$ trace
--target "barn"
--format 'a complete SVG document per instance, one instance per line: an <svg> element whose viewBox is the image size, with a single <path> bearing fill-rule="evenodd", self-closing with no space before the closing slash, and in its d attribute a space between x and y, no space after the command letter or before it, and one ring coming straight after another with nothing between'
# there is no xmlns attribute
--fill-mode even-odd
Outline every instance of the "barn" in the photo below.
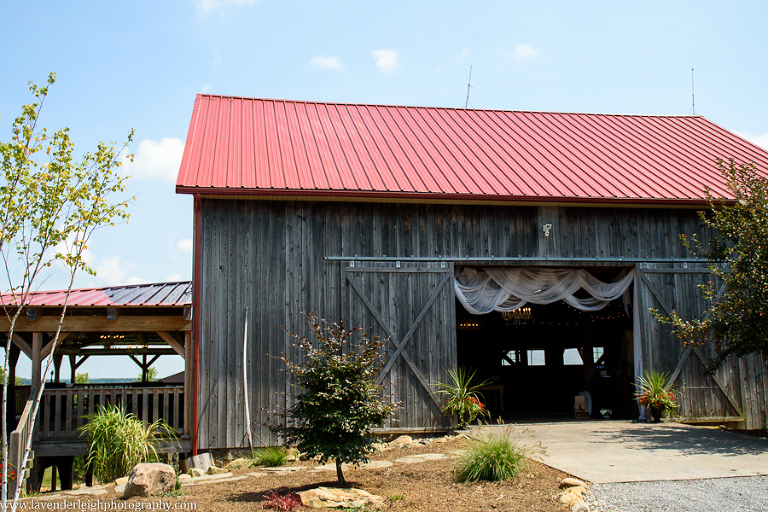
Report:
<svg viewBox="0 0 768 512"><path fill-rule="evenodd" d="M634 377L647 368L669 371L684 396L678 415L689 421L737 421L750 428L766 428L767 377L760 357L733 359L711 377L703 374L708 349L686 349L650 315L649 308L695 318L705 309L696 286L709 279L706 263L680 245L679 235L711 236L698 218L707 185L717 196L731 196L715 162L729 158L768 169L768 152L699 116L644 116L504 111L326 103L197 95L175 191L194 196L193 357L193 450L246 447L249 429L268 445L278 441L265 426L271 411L285 411L295 390L276 355L296 355L284 330L306 329L303 311L347 322L388 338L388 362L378 379L402 406L381 429L390 432L438 432L449 426L434 392L451 368L466 367L488 382L483 393L494 415L512 421L573 417L574 395L588 391L594 412L609 407L617 417L632 418L639 413L632 399Z"/></svg>

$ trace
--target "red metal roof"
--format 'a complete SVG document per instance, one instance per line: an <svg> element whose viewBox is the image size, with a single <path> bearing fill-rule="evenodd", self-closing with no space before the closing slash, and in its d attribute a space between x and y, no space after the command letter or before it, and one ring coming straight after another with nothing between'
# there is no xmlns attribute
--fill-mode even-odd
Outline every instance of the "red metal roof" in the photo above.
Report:
<svg viewBox="0 0 768 512"><path fill-rule="evenodd" d="M190 306L192 302L192 287L190 281L184 282L145 284L100 288L72 289L67 302L68 307L169 306ZM30 294L27 306L63 306L67 291L38 291ZM0 305L7 305L12 306L14 302L12 296L5 294L0 296Z"/></svg>
<svg viewBox="0 0 768 512"><path fill-rule="evenodd" d="M296 196L311 195L343 197L472 201L476 200L635 203L701 203L706 185L718 196L732 197L716 166L716 160L733 158L740 163L754 162L761 169L768 169L768 152L700 116L650 116L556 113L343 104L197 95L177 184L178 193Z"/></svg>

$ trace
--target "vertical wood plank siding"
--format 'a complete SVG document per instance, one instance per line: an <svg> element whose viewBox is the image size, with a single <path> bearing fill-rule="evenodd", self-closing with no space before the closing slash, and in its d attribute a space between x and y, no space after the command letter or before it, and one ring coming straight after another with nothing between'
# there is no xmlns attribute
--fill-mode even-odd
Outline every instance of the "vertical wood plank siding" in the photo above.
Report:
<svg viewBox="0 0 768 512"><path fill-rule="evenodd" d="M365 267L381 267L379 272L351 273L347 262L327 261L325 256L468 257L517 257L542 258L541 265L564 265L545 258L693 258L679 242L680 233L707 235L693 210L554 207L507 207L497 206L265 201L203 199L201 301L195 311L201 315L200 334L199 445L201 449L240 447L247 445L242 369L242 350L245 307L249 309L247 370L252 430L266 444L279 442L264 424L279 419L269 412L283 413L290 405L291 385L281 362L269 356L296 355L283 326L294 332L307 332L300 310L372 328L373 334L383 334L384 330L346 277L354 276L377 313L399 337L404 336L441 279L435 263L402 263L398 272L389 271L393 263L368 263ZM708 279L708 274L691 272L691 265L677 273L680 264L637 265L645 279L638 278L642 338L646 365L674 371L684 352L668 328L650 318L648 307L662 309L648 282L667 306L694 317L704 308L695 285ZM402 350L429 384L447 380L445 370L456 365L455 305L452 276ZM415 372L403 358L395 363L384 380L403 409L385 427L444 427L444 421ZM751 426L765 426L766 376L760 358L747 358L730 364L719 372L731 397L739 403ZM690 355L678 377L685 387L684 416L720 416L730 405L718 386L701 374L701 363ZM553 224L548 238L542 233L543 224ZM595 262L595 266L620 265Z"/></svg>

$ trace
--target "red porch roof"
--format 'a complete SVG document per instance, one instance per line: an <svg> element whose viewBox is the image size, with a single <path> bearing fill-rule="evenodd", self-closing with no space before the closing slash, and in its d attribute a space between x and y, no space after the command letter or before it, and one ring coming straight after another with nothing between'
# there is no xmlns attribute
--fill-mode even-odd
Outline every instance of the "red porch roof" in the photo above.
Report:
<svg viewBox="0 0 768 512"><path fill-rule="evenodd" d="M191 281L181 282L144 284L98 288L72 289L67 302L67 307L95 307L158 306L173 307L190 306L192 302ZM63 306L67 291L39 291L30 294L27 306L47 306L54 307ZM0 298L0 306L14 306L13 296L4 293Z"/></svg>
<svg viewBox="0 0 768 512"><path fill-rule="evenodd" d="M761 169L768 169L768 152L700 116L646 116L531 112L323 103L197 95L177 184L177 192L215 195L310 196L412 200L624 203L701 204L706 185L718 196L732 197L716 167L716 160L734 158L738 163L754 162Z"/></svg>

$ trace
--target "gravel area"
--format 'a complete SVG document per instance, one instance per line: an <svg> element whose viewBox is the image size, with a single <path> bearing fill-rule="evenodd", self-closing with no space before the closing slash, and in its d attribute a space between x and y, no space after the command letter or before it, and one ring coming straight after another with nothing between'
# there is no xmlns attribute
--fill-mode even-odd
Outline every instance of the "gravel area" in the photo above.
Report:
<svg viewBox="0 0 768 512"><path fill-rule="evenodd" d="M591 511L606 512L658 512L663 511L686 512L728 512L732 511L747 512L768 512L768 477L764 476L693 480L636 482L624 483L595 484L587 500Z"/></svg>

